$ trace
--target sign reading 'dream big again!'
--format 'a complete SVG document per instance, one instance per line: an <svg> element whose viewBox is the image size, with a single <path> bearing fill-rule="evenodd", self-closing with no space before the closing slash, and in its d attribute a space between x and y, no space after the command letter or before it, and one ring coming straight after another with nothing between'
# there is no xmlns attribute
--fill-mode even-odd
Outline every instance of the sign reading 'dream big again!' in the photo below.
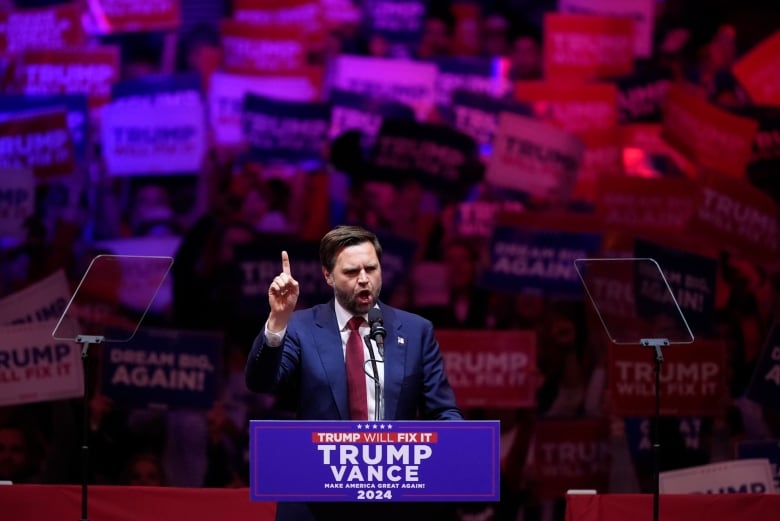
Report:
<svg viewBox="0 0 780 521"><path fill-rule="evenodd" d="M425 501L491 502L499 500L499 421L381 421L373 422L335 421L254 421L250 422L250 486L252 501L327 501L331 502L388 501Z"/></svg>

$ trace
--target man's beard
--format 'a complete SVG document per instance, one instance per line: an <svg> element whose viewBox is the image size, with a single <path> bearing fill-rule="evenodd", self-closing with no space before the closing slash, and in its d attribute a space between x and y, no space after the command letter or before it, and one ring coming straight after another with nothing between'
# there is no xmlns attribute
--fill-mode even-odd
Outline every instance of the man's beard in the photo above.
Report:
<svg viewBox="0 0 780 521"><path fill-rule="evenodd" d="M334 288L335 297L339 304L346 310L353 315L364 315L377 303L379 294L381 290L381 285L379 288L375 288L371 293L372 297L371 302L366 305L358 302L356 297L361 293L348 293L337 288Z"/></svg>

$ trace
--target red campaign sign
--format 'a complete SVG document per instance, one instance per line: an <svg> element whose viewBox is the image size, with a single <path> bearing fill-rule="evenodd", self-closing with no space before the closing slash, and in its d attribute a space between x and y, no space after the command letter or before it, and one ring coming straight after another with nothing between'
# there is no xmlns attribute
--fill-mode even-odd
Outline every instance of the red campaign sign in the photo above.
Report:
<svg viewBox="0 0 780 521"><path fill-rule="evenodd" d="M619 124L618 100L618 91L616 85L609 83L586 83L553 81L521 81L516 83L515 96L517 100L531 105L534 115L540 119L551 122L568 131L578 134L589 131L612 129Z"/></svg>
<svg viewBox="0 0 780 521"><path fill-rule="evenodd" d="M460 408L481 407L527 408L535 406L536 380L536 334L530 331L506 331L438 330L437 337L444 357L448 378L455 392Z"/></svg>
<svg viewBox="0 0 780 521"><path fill-rule="evenodd" d="M601 419L544 419L535 424L531 471L533 478L537 485L536 496L542 499L551 499L565 496L567 489L586 489L607 490L611 457L609 447L609 422Z"/></svg>
<svg viewBox="0 0 780 521"><path fill-rule="evenodd" d="M780 231L778 227L778 207L772 198L764 192L755 188L746 181L732 179L712 174L705 178L699 191L698 203L689 227L689 234L693 236L702 236L722 249L736 254L741 257L748 257L760 264L776 259L780 252Z"/></svg>
<svg viewBox="0 0 780 521"><path fill-rule="evenodd" d="M39 9L24 9L7 12L0 12L0 54L15 53L29 48L48 49L56 49L71 46L79 46L85 44L86 38L81 19L81 12L77 4L74 3Z"/></svg>
<svg viewBox="0 0 780 521"><path fill-rule="evenodd" d="M30 168L37 179L42 180L47 178L73 174L75 167L75 161L72 141L67 123L67 115L65 110L22 115L0 122L0 168Z"/></svg>
<svg viewBox="0 0 780 521"><path fill-rule="evenodd" d="M761 42L735 63L732 69L735 76L751 97L753 102L758 105L780 106L780 63L777 58L780 54L780 31L777 31Z"/></svg>
<svg viewBox="0 0 780 521"><path fill-rule="evenodd" d="M585 152L578 176L572 194L572 198L593 201L597 195L597 188L599 181L605 177L612 178L623 175L622 146L622 135L620 127L616 126L611 128L584 131L577 134L585 146Z"/></svg>
<svg viewBox="0 0 780 521"><path fill-rule="evenodd" d="M146 2L141 2L137 0L89 0L88 5L92 20L100 32L106 33L139 32L179 28L181 21L181 12L180 0L157 0Z"/></svg>
<svg viewBox="0 0 780 521"><path fill-rule="evenodd" d="M223 67L226 72L238 74L263 75L286 75L303 73L307 67L307 54L308 48L304 31L300 26L259 26L253 23L227 19L220 22L223 50Z"/></svg>
<svg viewBox="0 0 780 521"><path fill-rule="evenodd" d="M753 149L753 144L758 128L758 122L753 119L737 116L712 105L705 100L687 91L685 87L680 85L671 85L668 93L664 110L662 136L672 145L703 167L739 178L743 177Z"/></svg>
<svg viewBox="0 0 780 521"><path fill-rule="evenodd" d="M597 191L596 206L597 213L603 220L605 228L621 230L630 234L671 235L680 234L687 228L693 215L698 197L698 183L687 179L679 178L615 177L601 180Z"/></svg>
<svg viewBox="0 0 780 521"><path fill-rule="evenodd" d="M17 87L22 93L31 95L42 94L87 94L92 108L101 106L110 100L112 87L119 77L120 56L118 47L109 46L61 49L57 50L27 50L22 53L18 62L14 68Z"/></svg>
<svg viewBox="0 0 780 521"><path fill-rule="evenodd" d="M234 18L239 21L265 25L275 25L283 26L296 25L314 32L322 29L324 10L320 2L309 0L234 0L233 5Z"/></svg>
<svg viewBox="0 0 780 521"><path fill-rule="evenodd" d="M546 79L579 79L583 80L627 75L633 73L634 23L632 19L624 17L578 14L547 13L544 18L544 70Z"/></svg>
<svg viewBox="0 0 780 521"><path fill-rule="evenodd" d="M675 344L663 349L664 359L660 369L660 410L662 415L677 416L707 416L721 414L726 396L726 350L724 342L695 340L692 344ZM608 382L613 414L620 416L652 416L655 410L655 396L654 349L636 346L610 345L608 349Z"/></svg>

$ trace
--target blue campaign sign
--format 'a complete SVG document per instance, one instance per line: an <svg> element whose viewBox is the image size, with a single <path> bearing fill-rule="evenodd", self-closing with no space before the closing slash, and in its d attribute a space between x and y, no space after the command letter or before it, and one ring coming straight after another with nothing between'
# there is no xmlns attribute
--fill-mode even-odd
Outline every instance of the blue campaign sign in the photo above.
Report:
<svg viewBox="0 0 780 521"><path fill-rule="evenodd" d="M508 61L503 58L481 58L447 57L434 60L438 70L435 102L446 107L453 99L453 94L459 90L500 98L505 97L511 90L512 84L508 79Z"/></svg>
<svg viewBox="0 0 780 521"><path fill-rule="evenodd" d="M747 397L769 408L780 408L780 322L774 322L761 355L758 360L750 383L747 390Z"/></svg>
<svg viewBox="0 0 780 521"><path fill-rule="evenodd" d="M330 92L331 118L329 132L329 138L335 138L348 131L357 130L361 132L363 136L361 144L365 150L369 150L373 143L381 127L382 121L386 118L408 120L412 121L416 118L413 109L407 105L397 101L375 97L370 95L334 89Z"/></svg>
<svg viewBox="0 0 780 521"><path fill-rule="evenodd" d="M752 441L740 442L737 446L737 459L769 459L776 490L780 493L780 440L767 440L765 441Z"/></svg>
<svg viewBox="0 0 780 521"><path fill-rule="evenodd" d="M384 37L390 44L399 44L411 47L415 46L421 38L427 6L427 0L367 0L363 6L364 18L369 32L373 35Z"/></svg>
<svg viewBox="0 0 780 521"><path fill-rule="evenodd" d="M588 257L599 251L601 244L601 235L596 233L572 232L504 226L497 226L494 230L490 246L490 265L481 275L479 283L484 288L499 291L517 292L531 290L540 291L547 295L563 298L577 298L582 296L582 284L574 266L575 259Z"/></svg>
<svg viewBox="0 0 780 521"><path fill-rule="evenodd" d="M242 111L242 123L243 133L250 150L249 155L250 159L261 162L269 160L301 161L322 159L327 143L331 109L328 103L283 101L249 93L245 96Z"/></svg>
<svg viewBox="0 0 780 521"><path fill-rule="evenodd" d="M382 269L382 295L386 298L393 294L395 290L402 282L409 272L416 251L418 246L416 241L393 235L379 232L377 235L382 246L382 257L381 261Z"/></svg>
<svg viewBox="0 0 780 521"><path fill-rule="evenodd" d="M15 114L26 112L64 108L67 113L67 123L73 144L75 157L78 162L83 163L87 162L89 144L88 137L89 133L88 101L87 96L82 94L39 95L4 94L0 96L0 119Z"/></svg>
<svg viewBox="0 0 780 521"><path fill-rule="evenodd" d="M108 343L104 345L102 375L102 392L117 403L134 406L163 405L173 408L209 409L216 398L220 366L220 355L223 341L222 334L207 332L190 332L152 329L138 331L131 341L122 343Z"/></svg>
<svg viewBox="0 0 780 521"><path fill-rule="evenodd" d="M342 421L255 421L250 421L250 491L252 501L310 501L351 502L367 501L470 502L493 502L499 500L500 438L499 421L402 421L364 422Z"/></svg>
<svg viewBox="0 0 780 521"><path fill-rule="evenodd" d="M677 303L695 337L709 337L713 332L713 319L715 308L715 290L717 278L718 264L716 259L662 246L648 241L637 239L634 243L634 256L638 258L650 258L655 260L661 268ZM652 316L667 312L673 304L668 289L660 284L662 280L659 274L644 276L640 273L637 279L636 302L640 316Z"/></svg>
<svg viewBox="0 0 780 521"><path fill-rule="evenodd" d="M164 74L154 75L118 82L112 88L112 100L123 100L135 98L140 98L156 103L173 105L191 102L187 97L198 99L202 93L202 87L199 75L192 73L184 73L180 74Z"/></svg>

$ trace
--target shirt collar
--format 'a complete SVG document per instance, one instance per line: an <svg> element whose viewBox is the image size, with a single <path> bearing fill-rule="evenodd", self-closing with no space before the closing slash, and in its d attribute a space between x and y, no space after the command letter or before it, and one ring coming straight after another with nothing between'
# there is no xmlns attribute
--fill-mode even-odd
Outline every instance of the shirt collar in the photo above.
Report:
<svg viewBox="0 0 780 521"><path fill-rule="evenodd" d="M335 310L337 321L339 327L339 331L345 331L347 328L347 324L353 316L350 312L345 309L338 301L339 300L334 299L335 305ZM368 323L367 318L367 314L364 314L363 317L366 322L364 323L367 324ZM378 308L378 303L373 306Z"/></svg>

